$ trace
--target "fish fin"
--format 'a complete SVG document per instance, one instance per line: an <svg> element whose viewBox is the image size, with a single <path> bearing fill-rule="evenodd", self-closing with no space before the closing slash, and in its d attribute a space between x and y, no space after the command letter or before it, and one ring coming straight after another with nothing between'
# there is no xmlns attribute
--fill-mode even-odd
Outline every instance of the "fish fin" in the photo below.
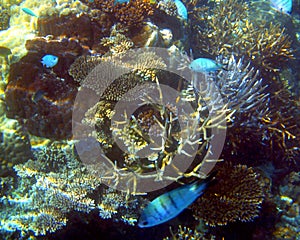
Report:
<svg viewBox="0 0 300 240"><path fill-rule="evenodd" d="M217 175L217 171L213 171L207 178L201 181L198 180L193 183L193 186L195 183L195 191L197 191L199 195L201 195L207 187L208 187L216 182L215 177Z"/></svg>

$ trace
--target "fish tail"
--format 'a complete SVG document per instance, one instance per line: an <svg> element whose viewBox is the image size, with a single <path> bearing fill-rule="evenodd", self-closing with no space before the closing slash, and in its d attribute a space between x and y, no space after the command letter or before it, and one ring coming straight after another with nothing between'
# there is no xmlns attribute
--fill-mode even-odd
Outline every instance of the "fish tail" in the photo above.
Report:
<svg viewBox="0 0 300 240"><path fill-rule="evenodd" d="M199 195L201 195L207 187L208 187L216 181L215 178L215 177L217 173L217 171L213 171L207 178L201 181L196 181L195 184L196 187L195 188Z"/></svg>

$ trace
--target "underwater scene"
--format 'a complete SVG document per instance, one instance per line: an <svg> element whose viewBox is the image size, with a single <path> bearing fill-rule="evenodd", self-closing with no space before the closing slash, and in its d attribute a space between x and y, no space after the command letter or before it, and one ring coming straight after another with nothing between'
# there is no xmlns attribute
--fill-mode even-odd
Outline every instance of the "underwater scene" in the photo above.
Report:
<svg viewBox="0 0 300 240"><path fill-rule="evenodd" d="M276 240L281 239L300 240L300 0L51 0L0 0L0 226L0 239L35 239L186 240L196 239L237 240Z"/></svg>

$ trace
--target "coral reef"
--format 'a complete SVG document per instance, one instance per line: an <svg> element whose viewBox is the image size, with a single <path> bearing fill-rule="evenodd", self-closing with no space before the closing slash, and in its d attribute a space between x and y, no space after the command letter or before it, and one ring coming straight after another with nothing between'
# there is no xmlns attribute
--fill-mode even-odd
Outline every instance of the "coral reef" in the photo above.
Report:
<svg viewBox="0 0 300 240"><path fill-rule="evenodd" d="M137 208L142 203L137 198L133 199L125 194L105 187L100 187L101 183L101 179L89 174L79 161L73 151L72 146L62 142L54 142L35 151L35 160L30 160L23 164L16 165L14 168L18 176L17 187L12 187L7 191L5 195L1 194L1 205L5 207L1 211L1 223L0 232L7 232L20 231L20 236L24 237L33 232L34 236L44 235L48 233L54 232L65 226L68 220L68 213L72 211L76 211L88 213L93 210L99 210L99 216L104 219L111 218L117 219L132 225L136 221L137 215ZM43 165L47 160L47 166Z"/></svg>
<svg viewBox="0 0 300 240"><path fill-rule="evenodd" d="M71 136L71 119L73 102L76 95L78 86L68 74L66 67L70 65L78 55L81 55L84 51L80 43L73 39L63 38L59 40L55 40L44 38L36 38L27 42L26 46L29 53L18 62L11 65L9 78L5 93L7 108L7 117L22 120L26 120L24 124L32 135L57 139L67 138ZM59 59L58 64L51 71L43 67L40 61L45 54L55 54ZM35 94L43 92L38 99L35 99Z"/></svg>
<svg viewBox="0 0 300 240"><path fill-rule="evenodd" d="M300 172L293 172L286 177L279 188L279 194L275 197L275 201L277 204L277 208L279 212L280 218L276 224L276 228L272 236L276 239L297 239L300 237L299 233L300 217L300 184L299 186L300 180Z"/></svg>
<svg viewBox="0 0 300 240"><path fill-rule="evenodd" d="M122 30L117 30L117 25L114 25L112 29L109 37L105 37L101 39L101 44L104 46L109 48L109 54L115 55L113 54L119 54L123 53L132 48L134 44L131 39L122 34Z"/></svg>
<svg viewBox="0 0 300 240"><path fill-rule="evenodd" d="M131 171L135 171L137 175L133 176L128 175L127 178L135 177L133 181L137 181L141 174L157 168L165 169L176 154L190 154L179 149L186 146L203 148L209 141L207 135L211 133L205 129L209 127L204 125L196 133L194 129L178 131L178 122L165 123L163 119L174 119L178 113L178 107L171 104L166 108L159 106L143 95L143 89L137 88L132 95L125 94L142 83L150 82L167 83L168 79L176 79L172 74L152 69L165 69L167 65L152 52L142 53L128 54L126 61L122 61L123 54L106 57L93 56L89 57L80 57L73 63L69 71L74 78L81 86L94 91L97 95L101 95L98 103L87 111L81 123L94 129L93 134L104 149L109 159L118 159L118 166L125 166ZM194 105L194 115L201 114L204 123L198 122L192 115L190 127L204 124L206 114L202 105L208 104L213 108L209 111L217 112L231 123L231 126L239 126L242 121L244 126L251 127L259 122L265 115L268 109L268 96L263 92L265 88L258 77L258 73L248 64L243 64L241 60L237 61L233 55L229 58L219 58L228 68L220 70L218 74L206 75L204 81L199 81L194 84L200 97L196 99L194 89L183 83L181 91L181 99ZM121 100L134 101L141 98L144 102L140 104L139 110L132 115L125 115L114 125L113 120L116 103ZM196 134L203 135L204 143L197 143L191 139L182 143L181 136L187 130L189 136ZM140 158L138 153L152 145L152 138L156 138L155 143L158 152L149 151L148 155ZM87 78L87 74L94 69L97 63L101 63L96 69L101 72L103 80L99 80L100 74L95 78ZM120 140L128 152L123 153L115 143L113 137ZM219 117L207 123L216 128L220 124ZM185 176L199 176L196 170L189 169ZM218 91L223 99L223 105L218 105ZM172 80L173 87L178 89L179 83ZM159 102L163 104L165 95L161 95ZM106 80L110 78L115 79L110 85ZM199 150L201 157L197 158L196 162L205 155ZM131 55L134 55L134 61L130 61ZM197 162L192 166L197 170ZM216 84L219 91L213 89ZM156 179L162 177L153 175ZM184 173L177 173L178 177ZM132 72L126 73L129 68ZM233 137L235 132L231 132ZM163 141L160 137L164 136Z"/></svg>
<svg viewBox="0 0 300 240"><path fill-rule="evenodd" d="M156 69L164 69L166 66L162 59L149 52L145 53L141 52L129 61L122 62L122 56L104 57L92 56L94 57L84 56L77 58L71 66L69 70L70 75L73 76L74 80L79 82L81 86L91 89L97 93L95 94L100 94L105 89L102 98L113 101L119 101L123 95L136 86L146 81L153 80L155 79ZM103 70L103 79L99 81L100 75L93 79L86 79L88 73L96 67L100 71L101 66L101 73ZM113 45L113 49L120 49L123 47L119 45ZM109 79L105 79L106 75L115 81L110 84ZM120 53L125 51L122 50Z"/></svg>
<svg viewBox="0 0 300 240"><path fill-rule="evenodd" d="M175 3L173 2L175 1L167 0L163 0L158 2L158 8L166 13L167 15L172 16L177 16L177 8Z"/></svg>
<svg viewBox="0 0 300 240"><path fill-rule="evenodd" d="M114 0L105 1L101 0L96 0L91 2L86 0L85 2L94 9L98 9L108 14L109 14L110 18L114 20L115 23L119 23L126 27L137 26L143 22L147 17L152 15L154 10L154 4L150 3L150 1L146 0L138 0L120 4L121 3L114 4Z"/></svg>
<svg viewBox="0 0 300 240"><path fill-rule="evenodd" d="M222 55L227 56L233 53L240 57L247 57L264 75L273 74L278 74L279 70L288 60L293 58L293 51L291 48L291 41L284 28L279 25L275 25L271 23L261 22L250 22L249 17L249 8L248 3L234 0L226 0L214 5L209 11L199 12L195 12L196 16L194 16L196 20L195 25L195 48L204 54L209 54L215 56Z"/></svg>
<svg viewBox="0 0 300 240"><path fill-rule="evenodd" d="M259 216L260 208L264 198L264 184L261 180L259 175L252 169L244 165L239 165L233 166L230 164L222 164L221 166L217 167L218 171L215 184L208 188L201 198L200 198L191 206L195 219L203 219L209 226L225 225L233 222L240 221L245 222L250 221Z"/></svg>
<svg viewBox="0 0 300 240"><path fill-rule="evenodd" d="M84 14L78 16L75 14L70 14L66 16L59 16L55 15L50 17L44 18L39 18L37 27L38 31L38 36L46 36L50 35L55 40L63 38L69 38L79 42L81 46L86 50L87 54L89 50L92 50L102 52L99 38L100 39L105 35L109 34L112 23L110 23L106 16L101 14L98 16L97 14L97 22L94 20L96 12L91 12L90 15Z"/></svg>
<svg viewBox="0 0 300 240"><path fill-rule="evenodd" d="M215 236L211 235L212 236L205 236L205 233L201 233L200 231L197 231L197 229L193 230L188 227L179 225L177 232L173 233L173 232L170 228L171 234L173 236L164 238L164 240L187 240L194 239L211 240L216 239Z"/></svg>
<svg viewBox="0 0 300 240"><path fill-rule="evenodd" d="M14 120L2 119L0 127L1 132L0 145L0 176L7 176L11 172L14 165L26 162L32 155L30 150L30 146L29 137L27 133L23 131L22 127L18 123L18 122Z"/></svg>
<svg viewBox="0 0 300 240"><path fill-rule="evenodd" d="M2 6L0 6L1 15L0 18L0 31L7 29L9 26L10 13L8 9L7 9Z"/></svg>

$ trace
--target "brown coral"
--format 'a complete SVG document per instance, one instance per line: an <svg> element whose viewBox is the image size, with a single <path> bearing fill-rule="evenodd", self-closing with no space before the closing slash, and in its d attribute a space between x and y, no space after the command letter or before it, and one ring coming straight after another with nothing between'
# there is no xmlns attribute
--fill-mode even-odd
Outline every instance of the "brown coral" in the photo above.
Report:
<svg viewBox="0 0 300 240"><path fill-rule="evenodd" d="M92 8L100 10L108 14L114 23L121 23L125 27L136 26L142 23L147 17L152 15L154 11L155 4L151 4L149 0L139 0L131 1L127 3L117 3L113 0L96 0L92 2L88 1L84 1Z"/></svg>
<svg viewBox="0 0 300 240"><path fill-rule="evenodd" d="M232 166L229 164L223 164L218 170L217 180L215 184L209 187L202 197L199 198L192 206L193 214L196 219L203 219L208 224L212 226L221 225L225 225L231 222L241 221L244 222L250 221L259 215L260 206L264 198L263 185L259 179L259 175L251 168L249 168L245 165Z"/></svg>
<svg viewBox="0 0 300 240"><path fill-rule="evenodd" d="M246 56L260 69L264 72L276 73L283 63L294 57L291 48L291 42L290 38L286 33L285 29L271 23L261 22L251 22L249 19L249 7L247 3L234 0L221 1L213 7L211 11L195 12L193 17L197 19L195 23L197 34L195 34L196 48L205 53L208 53L215 56L222 55L228 56L229 54L233 53L241 57Z"/></svg>
<svg viewBox="0 0 300 240"><path fill-rule="evenodd" d="M0 6L0 13L1 11L0 20L0 31L3 30L7 29L9 26L10 15L10 11L2 6Z"/></svg>
<svg viewBox="0 0 300 240"><path fill-rule="evenodd" d="M152 4L150 4L150 1L144 0L137 0L135 1L130 1L128 4L124 5L116 5L115 10L115 16L118 22L119 22L126 26L138 25L144 21L145 17L152 15L154 10Z"/></svg>
<svg viewBox="0 0 300 240"><path fill-rule="evenodd" d="M85 52L79 42L73 39L65 38L58 40L39 38L27 41L26 46L29 53L18 62L12 65L10 69L9 81L5 92L7 107L7 117L24 121L29 132L34 135L54 139L59 139L71 137L71 122L73 102L76 96L78 84L68 74L67 69L77 56ZM42 66L41 59L45 54L53 54L59 57L58 64L53 67L51 71ZM36 94L40 94L39 98L35 99Z"/></svg>

